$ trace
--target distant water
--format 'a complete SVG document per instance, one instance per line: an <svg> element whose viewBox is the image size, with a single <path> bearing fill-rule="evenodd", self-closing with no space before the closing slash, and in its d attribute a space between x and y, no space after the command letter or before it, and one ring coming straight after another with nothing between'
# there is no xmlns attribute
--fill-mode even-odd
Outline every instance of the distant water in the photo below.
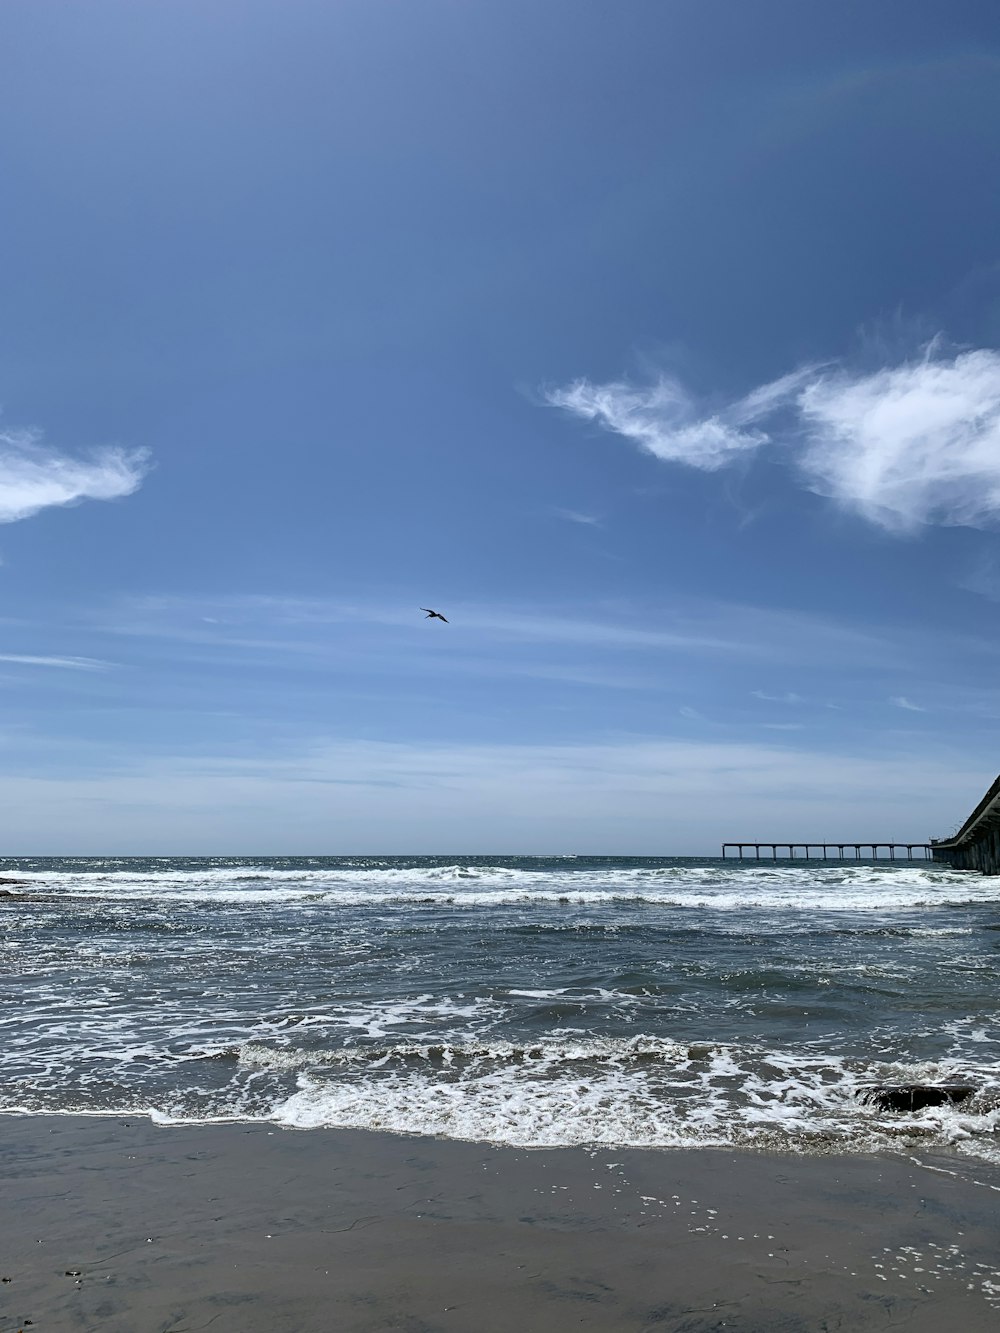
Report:
<svg viewBox="0 0 1000 1333"><path fill-rule="evenodd" d="M6 860L0 873L27 880L25 901L0 899L0 1110L148 1113L163 1121L260 1120L296 1127L347 1126L527 1145L757 1145L816 1151L954 1144L968 1154L1000 1160L1000 1030L997 1025L1000 881L915 863L829 865L641 858L388 857ZM869 1081L970 1080L985 1089L971 1105L901 1117L859 1103L855 1089Z"/></svg>

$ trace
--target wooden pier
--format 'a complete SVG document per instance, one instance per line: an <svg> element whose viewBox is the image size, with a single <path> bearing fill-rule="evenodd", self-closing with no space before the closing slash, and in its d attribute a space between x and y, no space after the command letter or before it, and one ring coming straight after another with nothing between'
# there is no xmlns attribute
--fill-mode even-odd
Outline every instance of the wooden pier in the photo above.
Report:
<svg viewBox="0 0 1000 1333"><path fill-rule="evenodd" d="M1000 777L998 777L957 833L949 838L931 841L933 859L948 864L957 869L968 869L991 875L1000 874Z"/></svg>
<svg viewBox="0 0 1000 1333"><path fill-rule="evenodd" d="M735 859L779 859L846 860L929 860L934 858L936 849L935 844L883 842L870 843L834 842L727 842L722 844L722 857L727 860L735 849ZM762 858L762 849L769 853L769 857Z"/></svg>
<svg viewBox="0 0 1000 1333"><path fill-rule="evenodd" d="M932 839L927 843L824 841L810 842L734 841L722 843L722 859L783 860L876 861L929 860L990 875L1000 875L1000 777L997 778L957 833L945 839Z"/></svg>

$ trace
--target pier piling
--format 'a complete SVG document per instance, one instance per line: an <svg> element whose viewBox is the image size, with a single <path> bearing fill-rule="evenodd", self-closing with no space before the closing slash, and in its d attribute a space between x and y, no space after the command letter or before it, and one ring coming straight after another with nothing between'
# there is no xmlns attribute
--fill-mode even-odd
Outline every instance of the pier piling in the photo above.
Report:
<svg viewBox="0 0 1000 1333"><path fill-rule="evenodd" d="M968 869L991 875L1000 874L1000 777L998 777L957 833L948 838L930 841L934 861L944 862L958 869Z"/></svg>
<svg viewBox="0 0 1000 1333"><path fill-rule="evenodd" d="M936 843L918 844L889 842L846 844L799 842L781 843L749 841L745 842L726 842L722 844L722 858L745 860L749 854L746 849L752 849L754 860L761 860L761 849L770 850L772 861L779 859L779 849L787 849L787 857L783 855L781 859L797 860L797 853L801 853L801 859L845 861L845 849L853 849L855 862L863 859L895 861L897 851L901 853L905 850L907 860L922 859L946 859L935 855L941 845ZM1000 859L1000 823L997 825L997 854ZM822 855L813 855L813 850L822 848ZM882 848L886 852L884 856L879 853Z"/></svg>

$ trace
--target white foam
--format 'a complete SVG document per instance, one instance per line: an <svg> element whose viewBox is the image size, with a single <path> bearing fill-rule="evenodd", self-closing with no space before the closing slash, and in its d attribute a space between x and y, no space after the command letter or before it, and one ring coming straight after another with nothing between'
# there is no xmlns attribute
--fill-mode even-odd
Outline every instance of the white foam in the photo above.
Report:
<svg viewBox="0 0 1000 1333"><path fill-rule="evenodd" d="M533 1146L588 1144L651 1146L766 1144L802 1149L895 1147L910 1139L986 1156L1000 1126L987 1105L934 1108L911 1118L882 1114L855 1097L860 1083L960 1080L994 1088L1000 1078L998 1036L981 1015L989 945L935 939L969 934L979 914L918 910L997 903L1000 881L925 864L600 866L321 866L294 870L221 866L135 872L123 862L58 874L21 873L42 901L37 912L10 902L4 920L19 924L0 947L20 987L0 1019L4 1078L10 1101L56 1110L119 1096L129 1114L140 1100L171 1120L272 1118L281 1124L379 1129ZM771 967L786 981L837 987L890 997L848 1024L788 1051L765 1046L818 1030L797 1022L796 987L772 997L768 991ZM514 923L609 931L613 940L559 935L544 961L490 960L491 909L512 907ZM629 945L633 923L694 927L698 943L658 956L666 984L630 993L629 961L647 978L650 961ZM601 1026L647 1025L658 1033L710 1014L723 1041L592 1035ZM929 956L946 999L901 1024L893 998L913 984L919 996ZM791 930L912 937L796 952L785 942ZM479 952L436 955L434 935L410 949L410 928L437 930L439 916L467 932ZM496 1036L571 1011L582 1030L557 1029L511 1043ZM909 1049L948 1051L936 1064L906 1065L856 1052L896 1052ZM759 953L741 943L731 961L711 943L746 931L761 941ZM776 1021L740 1017L760 998L775 1001ZM336 941L335 971L313 959L313 943ZM51 898L71 908L46 935ZM682 916L685 909L716 913L710 921ZM143 933L141 952L128 943L133 928ZM759 1033L760 1046L737 1042L746 1032ZM82 983L66 990L66 968Z"/></svg>
<svg viewBox="0 0 1000 1333"><path fill-rule="evenodd" d="M125 867L122 871L20 872L18 876L44 892L121 901L132 900L321 909L327 905L360 906L390 904L459 908L515 906L596 907L615 903L734 911L748 908L849 912L987 903L1000 900L1000 877L975 876L922 862L868 865L835 864L800 866L717 862L694 866L572 868L573 864L539 869L456 864L433 867L326 868L285 870L246 867L136 872Z"/></svg>
<svg viewBox="0 0 1000 1333"><path fill-rule="evenodd" d="M881 1112L857 1098L858 1089L867 1082L939 1082L970 1078L1000 1090L996 1067L960 1068L945 1063L871 1065L808 1050L782 1051L708 1043L688 1045L660 1038L551 1038L528 1049L501 1043L449 1047L413 1045L371 1053L359 1049L331 1055L328 1070L318 1061L301 1061L297 1091L273 1110L275 1122L297 1128L352 1128L429 1135L526 1147L597 1145L627 1147L775 1146L793 1150L875 1151L911 1138L986 1155L1000 1123L1000 1104L975 1111L959 1106L936 1107L908 1117Z"/></svg>

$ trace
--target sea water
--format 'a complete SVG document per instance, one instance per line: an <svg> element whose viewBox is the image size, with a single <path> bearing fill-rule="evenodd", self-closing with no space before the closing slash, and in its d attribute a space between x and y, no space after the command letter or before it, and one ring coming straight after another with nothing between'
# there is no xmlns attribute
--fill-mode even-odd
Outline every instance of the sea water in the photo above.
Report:
<svg viewBox="0 0 1000 1333"><path fill-rule="evenodd" d="M726 862L707 858L457 857L9 859L0 863L9 897L0 900L0 1110L147 1114L164 1121L254 1120L296 1127L352 1127L522 1145L743 1146L841 1152L954 1146L959 1152L1000 1161L1000 1029L997 1024L1000 881L924 863ZM882 1111L857 1096L865 1084L944 1080L973 1083L980 1091L966 1104L903 1114Z"/></svg>

